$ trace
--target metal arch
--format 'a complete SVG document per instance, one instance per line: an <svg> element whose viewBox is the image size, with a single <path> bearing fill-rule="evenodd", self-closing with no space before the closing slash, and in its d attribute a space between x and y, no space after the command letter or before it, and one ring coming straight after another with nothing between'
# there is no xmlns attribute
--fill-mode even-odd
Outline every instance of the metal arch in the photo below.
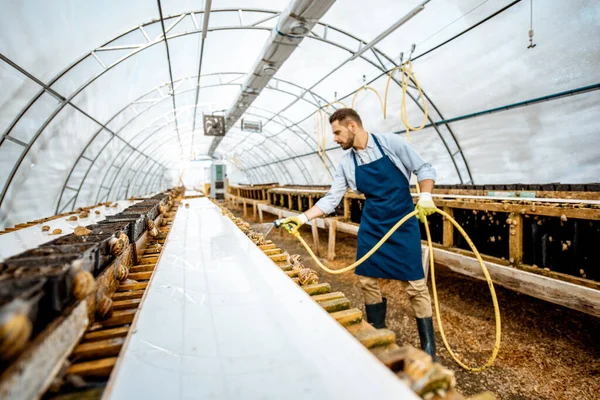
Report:
<svg viewBox="0 0 600 400"><path fill-rule="evenodd" d="M64 192L67 188L67 184L75 168L85 152L98 135L103 131L101 127L90 139L88 143L83 149L73 165L69 174L63 183L63 187L57 204L56 211L58 214ZM112 140L112 137L100 150L92 161L85 174L74 197L76 202L78 194L81 189L86 178L96 161L100 155ZM131 123L147 112L153 107L161 103L169 97L165 96L155 102L118 129L117 135ZM136 104L142 98L168 84L163 84L151 90L139 97L134 101L124 107L108 120L107 125L125 110L129 108L132 104ZM215 85L210 85L202 86L205 88L216 87L226 85L235 85L229 81L228 83ZM226 75L239 73L219 73L207 74L204 76ZM301 87L285 80L277 80L285 83L302 89ZM280 91L295 96L295 94L276 88L270 88L273 90ZM179 94L186 93L193 90L193 88L176 93ZM190 78L189 76L176 81L179 82ZM170 113L167 113L154 120L155 121ZM141 129L144 130L151 125L148 125ZM303 99L311 104L310 101ZM302 138L306 142L306 138ZM239 77L243 76L241 73ZM264 110L270 112L272 111Z"/></svg>
<svg viewBox="0 0 600 400"><path fill-rule="evenodd" d="M113 38L101 46L83 56L69 66L50 81L50 86L81 62L91 56L95 56L95 51L117 50L107 45L115 40L139 29L143 32L149 42L145 45L127 47L135 50L112 65L107 67L77 90L69 97L69 101L107 71L141 51L168 39L198 33L198 31L187 32L182 34L160 37L151 42L143 29L144 26L158 22L160 20L153 20L145 24L138 25L131 29ZM13 122L6 132L4 137L0 139L0 144L24 114L41 95L47 91L41 90L20 113ZM211 28L206 31L212 31L236 29L255 29L270 30L270 28L263 28L255 26L264 21L259 21L248 26ZM275 16L280 15L278 11L259 9L244 9L241 11L258 12L273 14L268 19L274 18ZM334 30L356 40L359 40L350 34L341 30L325 24L319 23L318 25L328 29ZM176 14L180 17L179 21L189 14L194 19L194 14L203 14L202 10ZM44 129L50 119L51 121L65 105L63 104L51 115L43 127ZM326 34L321 38L313 34L309 37L318 39L331 44L336 44L326 39ZM228 9L213 10L212 12L238 12L239 9L228 8ZM376 51L385 56L380 50L374 49ZM466 160L463 153L463 160L466 166ZM177 24L173 24L169 29L170 30ZM368 58L360 56L369 62ZM166 19L174 17L170 16Z"/></svg>
<svg viewBox="0 0 600 400"><path fill-rule="evenodd" d="M33 137L22 152L18 160L14 165L8 177L0 194L0 206L3 202L6 194L13 180L15 175L29 151L33 146L37 139L46 128L51 120L68 104L76 110L100 126L100 130L104 129L123 142L125 146L131 147L133 151L139 151L128 142L115 133L104 124L97 120L74 104L71 103L71 98L66 99L54 90L36 78L31 74L19 66L11 60L0 54L0 58L24 75L39 85L47 92L54 97L59 100L59 106L46 120L36 132Z"/></svg>

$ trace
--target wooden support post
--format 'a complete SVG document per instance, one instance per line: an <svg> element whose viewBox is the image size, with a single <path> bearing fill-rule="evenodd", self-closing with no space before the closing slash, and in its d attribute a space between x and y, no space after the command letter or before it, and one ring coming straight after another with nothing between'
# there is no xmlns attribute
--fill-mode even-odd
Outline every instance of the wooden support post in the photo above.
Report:
<svg viewBox="0 0 600 400"><path fill-rule="evenodd" d="M454 227L450 221L445 219L443 221L443 246L448 247L453 247L454 243ZM454 217L453 209L449 207L443 207L443 211L452 217Z"/></svg>
<svg viewBox="0 0 600 400"><path fill-rule="evenodd" d="M243 216L247 216L246 203L246 199L244 198L242 199L243 209Z"/></svg>
<svg viewBox="0 0 600 400"><path fill-rule="evenodd" d="M300 212L304 211L302 209L302 198L299 194L297 198L298 211Z"/></svg>
<svg viewBox="0 0 600 400"><path fill-rule="evenodd" d="M289 209L293 209L292 199L292 195L290 194L288 194L288 207Z"/></svg>
<svg viewBox="0 0 600 400"><path fill-rule="evenodd" d="M252 200L253 212L253 218L256 218L257 212L257 201L259 200L254 200L253 202Z"/></svg>
<svg viewBox="0 0 600 400"><path fill-rule="evenodd" d="M317 223L316 219L312 221L311 230L312 230L313 242L316 256L320 256L319 243L319 235Z"/></svg>
<svg viewBox="0 0 600 400"><path fill-rule="evenodd" d="M279 228L281 229L278 229L280 234L280 236L284 236L284 234L285 230L283 228ZM284 218L283 217L282 211L279 211L278 214L278 219Z"/></svg>
<svg viewBox="0 0 600 400"><path fill-rule="evenodd" d="M350 220L350 199L346 197L344 197L343 210L344 208L344 221L346 221Z"/></svg>
<svg viewBox="0 0 600 400"><path fill-rule="evenodd" d="M311 196L309 196L308 201L309 205L309 209L313 207L314 203L313 197Z"/></svg>
<svg viewBox="0 0 600 400"><path fill-rule="evenodd" d="M262 189L262 196L261 200L267 200L267 193L266 189Z"/></svg>
<svg viewBox="0 0 600 400"><path fill-rule="evenodd" d="M509 238L509 261L514 265L518 265L522 263L523 253L523 223L521 214L517 213L511 213L509 217L511 220L511 225L509 229L510 233Z"/></svg>
<svg viewBox="0 0 600 400"><path fill-rule="evenodd" d="M259 219L260 223L263 223L263 212L262 208L258 207L258 211Z"/></svg>
<svg viewBox="0 0 600 400"><path fill-rule="evenodd" d="M329 225L328 249L327 256L327 260L332 261L335 259L335 245L336 239L337 223L335 220L329 219L327 221Z"/></svg>

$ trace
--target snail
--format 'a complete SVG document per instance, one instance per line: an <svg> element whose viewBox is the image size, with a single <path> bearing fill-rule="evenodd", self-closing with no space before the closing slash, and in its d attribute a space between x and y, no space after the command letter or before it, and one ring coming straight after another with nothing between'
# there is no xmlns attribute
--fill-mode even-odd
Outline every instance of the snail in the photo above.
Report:
<svg viewBox="0 0 600 400"><path fill-rule="evenodd" d="M89 217L89 213L86 211L83 212L79 214L79 218L87 218Z"/></svg>
<svg viewBox="0 0 600 400"><path fill-rule="evenodd" d="M115 268L115 278L121 282L128 278L128 274L129 272L127 267L124 265L122 264Z"/></svg>
<svg viewBox="0 0 600 400"><path fill-rule="evenodd" d="M95 284L93 275L89 272L75 266L77 262L75 260L73 269L75 276L73 279L72 295L79 300L85 299L94 290Z"/></svg>
<svg viewBox="0 0 600 400"><path fill-rule="evenodd" d="M74 216L70 216L68 219L67 217L67 221L76 221L78 220L77 216L73 215Z"/></svg>
<svg viewBox="0 0 600 400"><path fill-rule="evenodd" d="M185 208L189 208L189 203L186 203L185 206Z"/></svg>
<svg viewBox="0 0 600 400"><path fill-rule="evenodd" d="M27 315L27 304L19 300L15 300L0 313L0 360L5 361L10 360L22 351L30 336L32 331L32 324Z"/></svg>
<svg viewBox="0 0 600 400"><path fill-rule="evenodd" d="M48 232L50 230L50 226L46 225L43 225L41 228L42 232Z"/></svg>
<svg viewBox="0 0 600 400"><path fill-rule="evenodd" d="M159 214L162 215L166 214L167 211L165 206L162 204L160 204L159 207Z"/></svg>
<svg viewBox="0 0 600 400"><path fill-rule="evenodd" d="M320 281L319 280L318 276L314 270L307 268L305 268L300 271L298 276L299 280L299 284L303 286L306 285L316 284Z"/></svg>
<svg viewBox="0 0 600 400"><path fill-rule="evenodd" d="M290 262L293 264L300 264L302 260L302 258L299 254L295 254L290 256Z"/></svg>
<svg viewBox="0 0 600 400"><path fill-rule="evenodd" d="M149 218L146 219L146 220L148 228L148 235L153 238L157 237L159 234L158 228L156 226L154 222Z"/></svg>
<svg viewBox="0 0 600 400"><path fill-rule="evenodd" d="M99 291L97 298L96 311L97 316L101 319L105 319L109 318L112 314L113 310L113 302L111 298L109 298L102 290L101 294Z"/></svg>
<svg viewBox="0 0 600 400"><path fill-rule="evenodd" d="M562 222L566 222L567 220L567 218L565 214L562 214L560 218Z"/></svg>
<svg viewBox="0 0 600 400"><path fill-rule="evenodd" d="M129 239L128 237L125 233L121 232L117 235L119 236L114 237L109 240L110 251L112 255L117 255L123 252L123 251L129 244Z"/></svg>
<svg viewBox="0 0 600 400"><path fill-rule="evenodd" d="M96 210L95 213L96 215L100 215L102 213L98 210Z"/></svg>
<svg viewBox="0 0 600 400"><path fill-rule="evenodd" d="M76 236L84 236L88 235L92 233L92 231L83 226L77 226L74 230L75 237Z"/></svg>
<svg viewBox="0 0 600 400"><path fill-rule="evenodd" d="M52 232L53 236L54 235L62 234L62 230L59 228L55 229Z"/></svg>

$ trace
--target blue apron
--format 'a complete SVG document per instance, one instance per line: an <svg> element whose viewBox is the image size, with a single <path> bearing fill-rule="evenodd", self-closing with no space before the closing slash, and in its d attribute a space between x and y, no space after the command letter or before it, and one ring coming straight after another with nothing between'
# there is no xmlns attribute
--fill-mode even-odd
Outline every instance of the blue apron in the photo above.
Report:
<svg viewBox="0 0 600 400"><path fill-rule="evenodd" d="M358 167L355 152L352 153L355 166L355 176L357 189L365 195L366 199L364 205L358 233L357 260L369 251L395 224L398 220L414 210L414 205L410 192L410 186L408 180L384 152L375 136L371 134L382 155L380 159ZM355 273L359 275L377 278L411 281L424 278L421 257L421 242L419 226L416 218L412 218L407 221L366 261L356 268Z"/></svg>

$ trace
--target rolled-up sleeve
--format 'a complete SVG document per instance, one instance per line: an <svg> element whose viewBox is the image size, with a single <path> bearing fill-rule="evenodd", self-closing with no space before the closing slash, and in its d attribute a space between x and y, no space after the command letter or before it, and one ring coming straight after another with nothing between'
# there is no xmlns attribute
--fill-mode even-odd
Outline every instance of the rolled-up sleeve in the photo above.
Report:
<svg viewBox="0 0 600 400"><path fill-rule="evenodd" d="M405 139L395 134L392 143L393 151L407 169L417 175L418 182L428 179L435 180L436 178L436 172L432 165L424 161L421 157Z"/></svg>
<svg viewBox="0 0 600 400"><path fill-rule="evenodd" d="M325 196L318 201L315 205L325 214L329 214L333 213L335 209L338 205L342 199L348 187L348 184L343 170L340 164L337 169L334 175L334 180L329 191L327 192Z"/></svg>

